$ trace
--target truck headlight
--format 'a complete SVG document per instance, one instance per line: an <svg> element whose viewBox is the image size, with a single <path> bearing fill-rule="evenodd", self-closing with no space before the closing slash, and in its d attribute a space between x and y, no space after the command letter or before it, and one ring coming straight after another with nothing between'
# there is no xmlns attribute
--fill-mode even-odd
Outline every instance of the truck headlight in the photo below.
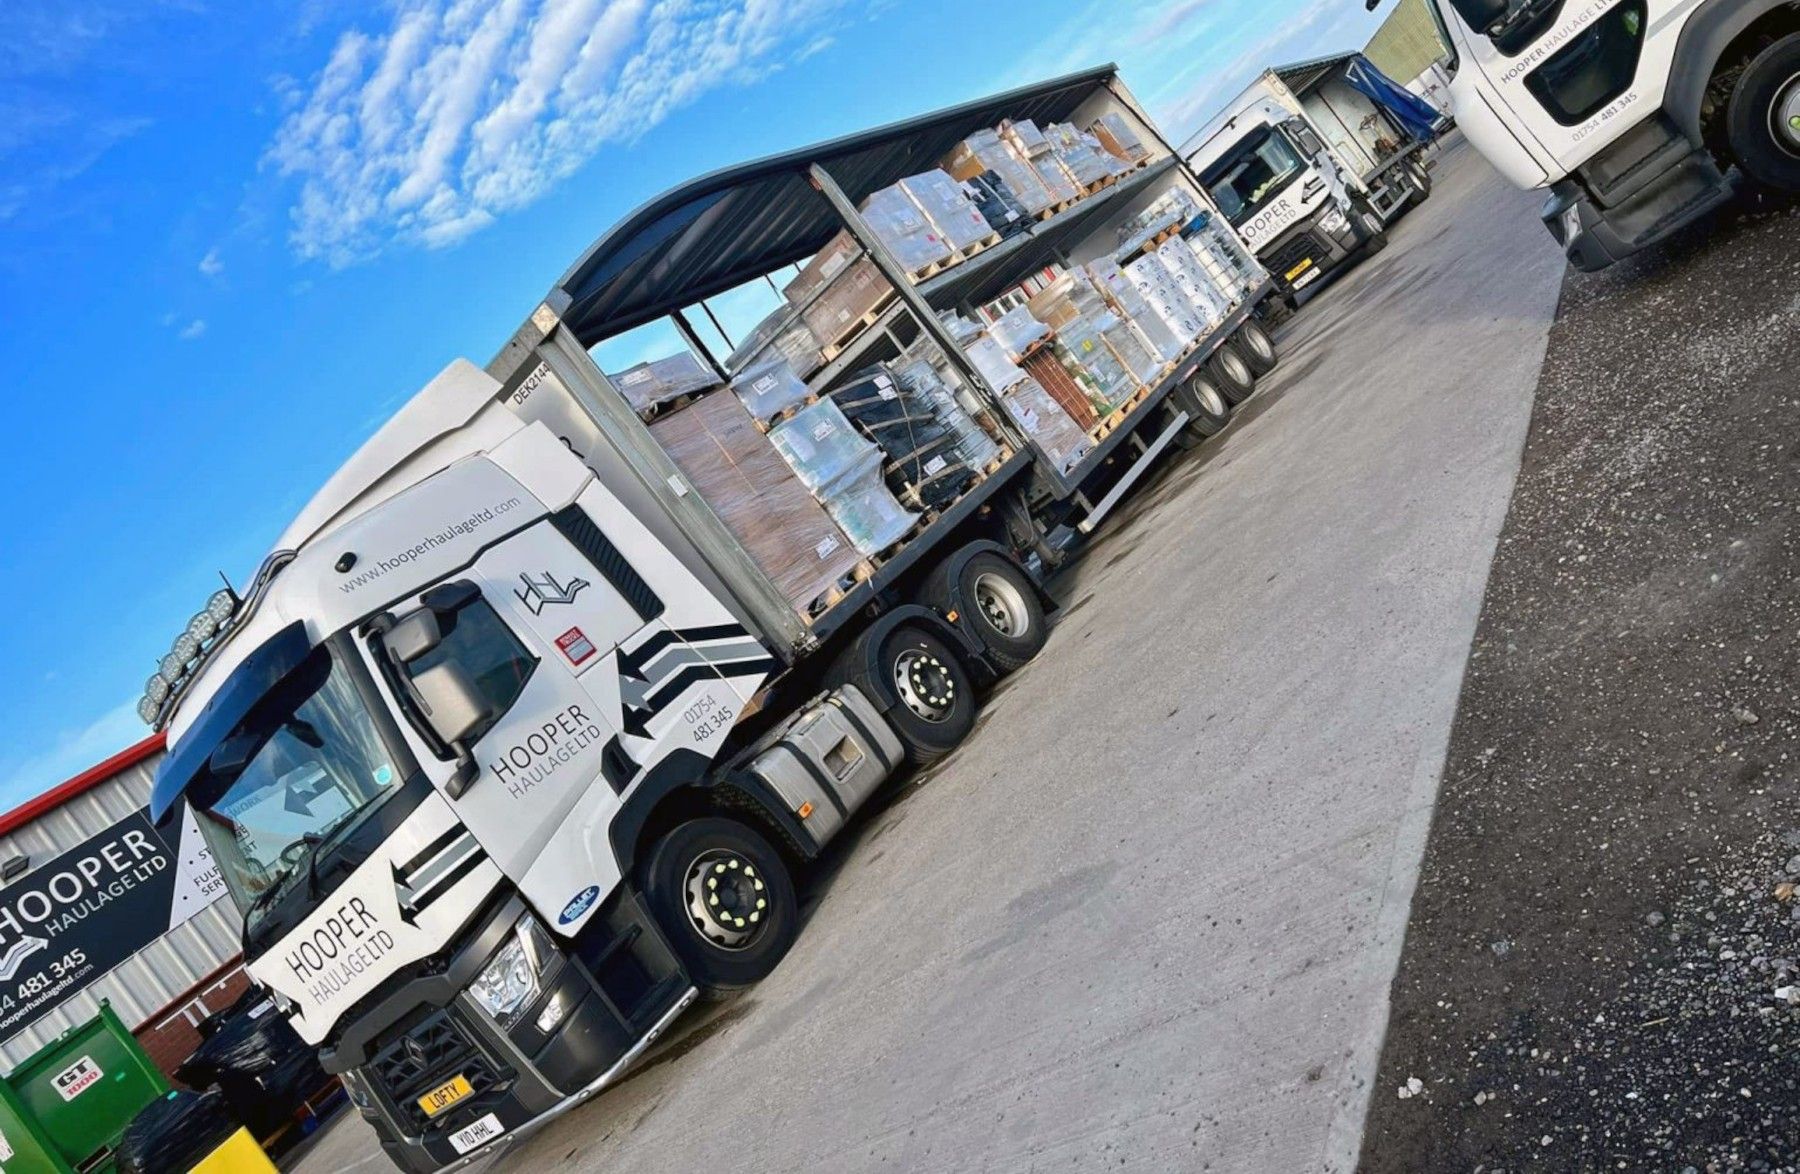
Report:
<svg viewBox="0 0 1800 1174"><path fill-rule="evenodd" d="M522 1009L533 1001L541 991L541 980L559 954L535 918L528 915L519 921L513 933L470 985L470 992L480 1006L501 1026L510 1026Z"/></svg>
<svg viewBox="0 0 1800 1174"><path fill-rule="evenodd" d="M1328 212L1321 222L1321 227L1327 232L1335 235L1344 231L1348 226L1348 221L1342 210L1335 208Z"/></svg>

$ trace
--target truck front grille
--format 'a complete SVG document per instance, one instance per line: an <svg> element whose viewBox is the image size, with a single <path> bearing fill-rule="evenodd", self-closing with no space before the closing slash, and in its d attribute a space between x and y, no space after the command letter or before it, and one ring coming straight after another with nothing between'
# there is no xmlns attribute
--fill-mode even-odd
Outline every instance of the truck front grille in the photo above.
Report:
<svg viewBox="0 0 1800 1174"><path fill-rule="evenodd" d="M479 1106L490 1099L487 1094L504 1091L514 1073L486 1056L447 1010L436 1011L383 1046L368 1069L409 1129L425 1134L468 1116L465 1108ZM418 1098L461 1075L471 1085L472 1095L435 1119L425 1114Z"/></svg>
<svg viewBox="0 0 1800 1174"><path fill-rule="evenodd" d="M1312 232L1302 232L1272 252L1264 265L1278 281L1291 285L1291 280L1286 275L1307 260L1311 260L1314 266L1318 266L1329 255L1329 251Z"/></svg>

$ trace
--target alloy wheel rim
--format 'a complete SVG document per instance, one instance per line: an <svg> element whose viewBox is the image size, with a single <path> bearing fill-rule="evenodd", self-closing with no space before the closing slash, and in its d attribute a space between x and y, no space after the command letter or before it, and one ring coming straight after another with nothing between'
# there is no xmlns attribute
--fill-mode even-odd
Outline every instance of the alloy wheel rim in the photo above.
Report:
<svg viewBox="0 0 1800 1174"><path fill-rule="evenodd" d="M1248 330L1243 333L1250 347L1256 354L1258 358L1266 361L1273 356L1273 349L1271 343L1266 334L1259 330Z"/></svg>
<svg viewBox="0 0 1800 1174"><path fill-rule="evenodd" d="M1214 417L1223 418L1229 414L1229 407L1215 386L1207 382L1201 382L1194 385L1194 392L1201 405Z"/></svg>
<svg viewBox="0 0 1800 1174"><path fill-rule="evenodd" d="M903 650L893 663L893 678L897 693L907 709L922 720L935 724L947 721L954 707L956 684L944 662L923 648L914 647Z"/></svg>
<svg viewBox="0 0 1800 1174"><path fill-rule="evenodd" d="M1248 384L1253 379L1253 375L1248 366L1241 357L1227 350L1223 352L1224 356L1223 365L1234 381L1241 384Z"/></svg>
<svg viewBox="0 0 1800 1174"><path fill-rule="evenodd" d="M1771 129L1778 144L1790 154L1800 155L1800 74L1795 74L1779 89L1771 110Z"/></svg>
<svg viewBox="0 0 1800 1174"><path fill-rule="evenodd" d="M709 849L697 855L686 871L684 884L689 920L696 932L712 945L727 950L745 950L762 932L773 913L768 889L752 863L740 853L722 849Z"/></svg>
<svg viewBox="0 0 1800 1174"><path fill-rule="evenodd" d="M1029 615L1023 596L1012 582L993 572L981 572L975 581L974 594L977 605L986 622L1002 635L1012 638L1023 636L1029 626Z"/></svg>

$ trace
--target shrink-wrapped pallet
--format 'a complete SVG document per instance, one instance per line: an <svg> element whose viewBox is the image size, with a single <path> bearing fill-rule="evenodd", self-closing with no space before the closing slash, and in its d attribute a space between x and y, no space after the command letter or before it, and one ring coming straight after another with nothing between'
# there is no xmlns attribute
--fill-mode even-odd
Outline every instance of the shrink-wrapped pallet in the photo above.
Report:
<svg viewBox="0 0 1800 1174"><path fill-rule="evenodd" d="M1053 152L1067 169L1077 184L1084 189L1107 178L1114 173L1104 160L1097 143L1092 143L1076 128L1067 124L1052 124L1044 131Z"/></svg>
<svg viewBox="0 0 1800 1174"><path fill-rule="evenodd" d="M726 370L741 375L751 366L774 357L785 360L796 376L804 380L822 365L819 343L803 320L796 318L791 306L783 304L763 320L726 360Z"/></svg>
<svg viewBox="0 0 1800 1174"><path fill-rule="evenodd" d="M784 411L805 401L810 393L806 384L799 378L780 354L765 356L732 380L731 388L752 415L759 420L770 420Z"/></svg>
<svg viewBox="0 0 1800 1174"><path fill-rule="evenodd" d="M862 249L848 230L842 230L807 263L797 277L782 289L783 295L792 306L802 305L811 294L834 280L853 265L862 254Z"/></svg>
<svg viewBox="0 0 1800 1174"><path fill-rule="evenodd" d="M1149 157L1149 149L1126 118L1120 113L1114 112L1103 116L1094 123L1091 129L1104 149L1118 158L1134 164L1140 162Z"/></svg>
<svg viewBox="0 0 1800 1174"><path fill-rule="evenodd" d="M1186 295L1202 312L1206 328L1210 328L1222 322L1231 307L1231 299L1201 263L1185 239L1177 237L1167 242L1156 251Z"/></svg>
<svg viewBox="0 0 1800 1174"><path fill-rule="evenodd" d="M991 230L1007 237L1015 235L1029 226L1030 214L999 174L988 169L963 182L964 188Z"/></svg>
<svg viewBox="0 0 1800 1174"><path fill-rule="evenodd" d="M994 231L965 190L963 184L941 170L932 170L900 180L897 185L925 215L952 250L962 250L987 239Z"/></svg>
<svg viewBox="0 0 1800 1174"><path fill-rule="evenodd" d="M900 505L883 480L883 454L879 448L856 432L837 405L827 397L803 409L768 433L771 441L860 553L866 556L878 555L900 540L918 519Z"/></svg>
<svg viewBox="0 0 1800 1174"><path fill-rule="evenodd" d="M971 180L985 172L996 173L1029 215L1034 215L1055 203L1042 179L1024 156L995 130L984 130L975 133L958 145L944 161L944 167L955 179Z"/></svg>
<svg viewBox="0 0 1800 1174"><path fill-rule="evenodd" d="M641 363L620 372L607 374L607 378L635 411L642 413L685 395L701 391L718 384L718 376L689 352L685 351L665 358Z"/></svg>
<svg viewBox="0 0 1800 1174"><path fill-rule="evenodd" d="M1128 321L1143 340L1160 365L1174 361L1185 351L1186 345L1160 316L1153 311L1138 288L1110 258L1088 264L1085 271L1095 288L1121 317Z"/></svg>
<svg viewBox="0 0 1800 1174"><path fill-rule="evenodd" d="M703 501L713 510L750 556L803 616L811 604L852 573L859 559L854 546L770 442L735 395L719 391L650 424L650 432Z"/></svg>
<svg viewBox="0 0 1800 1174"><path fill-rule="evenodd" d="M1033 380L1025 379L1001 396L1002 402L1012 417L1058 471L1065 473L1091 449L1089 438L1046 391Z"/></svg>
<svg viewBox="0 0 1800 1174"><path fill-rule="evenodd" d="M803 312L804 323L813 338L822 346L836 346L855 336L866 321L893 297L893 288L872 261L865 257L841 272Z"/></svg>
<svg viewBox="0 0 1800 1174"><path fill-rule="evenodd" d="M949 258L953 248L913 200L897 185L874 192L862 205L861 212L870 229L893 254L902 269L914 274Z"/></svg>

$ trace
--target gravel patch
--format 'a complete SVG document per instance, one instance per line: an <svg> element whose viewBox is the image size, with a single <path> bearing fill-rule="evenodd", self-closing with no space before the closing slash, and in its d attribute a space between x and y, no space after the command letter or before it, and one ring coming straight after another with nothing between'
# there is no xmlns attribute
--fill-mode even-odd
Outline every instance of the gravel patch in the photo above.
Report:
<svg viewBox="0 0 1800 1174"><path fill-rule="evenodd" d="M1800 899L1800 586L1800 222L1786 210L1730 218L1602 275L1570 274L1551 339L1521 473L1483 606L1403 956L1360 1166L1368 1171L1665 1170L1800 1170Z"/></svg>

